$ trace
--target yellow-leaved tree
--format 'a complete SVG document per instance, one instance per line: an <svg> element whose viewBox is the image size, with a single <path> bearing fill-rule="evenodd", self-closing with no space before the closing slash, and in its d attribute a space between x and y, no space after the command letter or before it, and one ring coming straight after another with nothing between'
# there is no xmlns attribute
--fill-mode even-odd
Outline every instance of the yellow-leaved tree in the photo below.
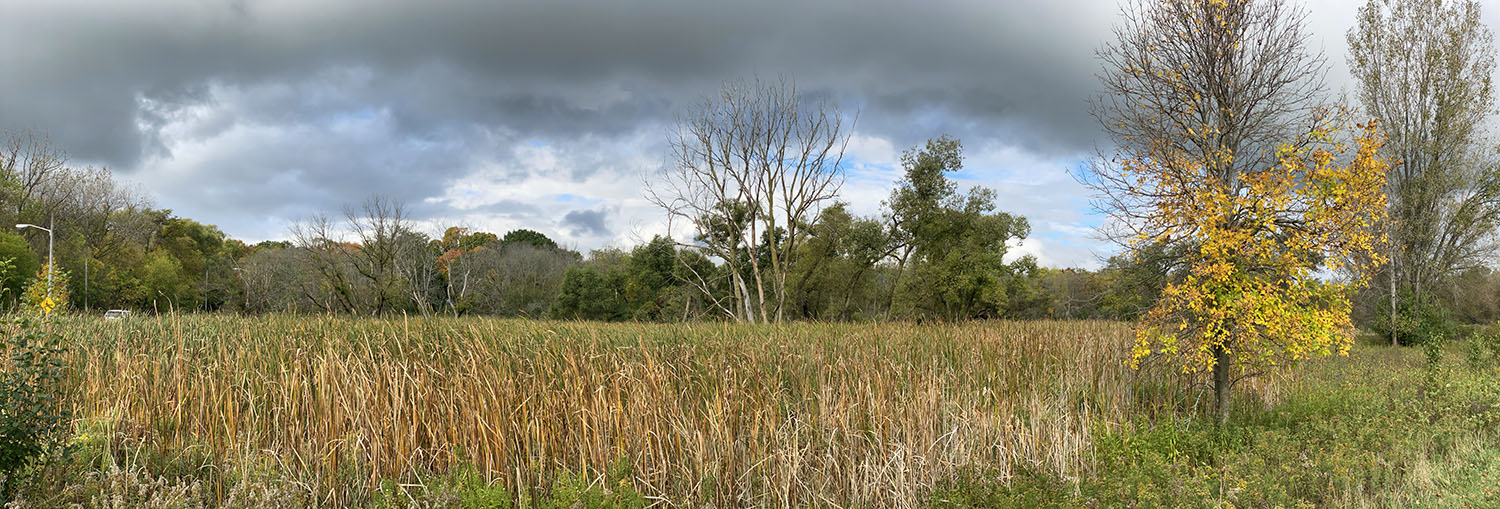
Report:
<svg viewBox="0 0 1500 509"><path fill-rule="evenodd" d="M1139 0L1125 9L1119 42L1101 49L1103 94L1094 103L1094 112L1117 146L1117 154L1094 165L1083 181L1097 191L1096 205L1113 216L1111 235L1134 252L1161 245L1173 246L1163 294L1139 324L1131 365L1153 356L1164 357L1188 374L1211 373L1221 422L1228 418L1231 377L1310 357L1346 352L1352 343L1349 296L1383 260L1377 250L1386 201L1383 190L1388 162L1379 155L1383 137L1375 121L1352 127L1345 110L1321 105L1323 58L1305 51L1304 12L1279 0Z"/></svg>
<svg viewBox="0 0 1500 509"><path fill-rule="evenodd" d="M69 279L67 271L59 270L51 274L50 291L48 273L51 269L51 264L43 264L32 283L28 286L22 295L20 301L25 311L40 314L65 311L69 301L70 296L68 292ZM51 301L51 311L45 311L44 302L50 297Z"/></svg>
<svg viewBox="0 0 1500 509"><path fill-rule="evenodd" d="M1134 180L1140 193L1173 197L1157 201L1154 213L1146 215L1133 245L1139 249L1159 242L1185 244L1177 276L1170 279L1155 306L1140 320L1131 366L1152 355L1166 355L1185 373L1212 371L1221 414L1226 412L1231 369L1254 372L1283 362L1347 352L1352 343L1349 296L1366 281L1371 269L1383 261L1377 249L1383 239L1376 226L1384 219L1386 162L1378 153L1383 139L1375 123L1359 126L1352 153L1328 131L1317 133L1320 143L1298 147L1288 144L1278 148L1278 164L1240 176L1232 186L1216 179L1190 177L1204 174L1201 162L1172 153L1121 159L1120 171Z"/></svg>

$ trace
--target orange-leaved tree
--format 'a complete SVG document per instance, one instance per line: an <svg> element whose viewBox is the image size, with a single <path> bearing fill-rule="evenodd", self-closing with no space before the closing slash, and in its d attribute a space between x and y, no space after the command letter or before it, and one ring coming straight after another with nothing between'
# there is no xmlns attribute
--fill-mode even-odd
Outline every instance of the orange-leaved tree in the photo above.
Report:
<svg viewBox="0 0 1500 509"><path fill-rule="evenodd" d="M1251 374L1289 361L1347 351L1352 341L1349 296L1383 260L1375 248L1383 241L1378 226L1385 216L1385 160L1379 155L1383 137L1375 121L1350 129L1345 110L1320 105L1324 60L1305 51L1304 12L1279 0L1139 0L1125 10L1118 42L1101 49L1103 94L1094 103L1094 112L1117 146L1117 154L1094 165L1083 180L1097 191L1099 207L1114 217L1110 234L1133 251L1166 244L1176 258L1165 264L1167 282L1160 298L1139 324L1132 366L1151 356L1164 356L1188 374L1211 372L1220 421L1227 419L1232 373Z"/></svg>

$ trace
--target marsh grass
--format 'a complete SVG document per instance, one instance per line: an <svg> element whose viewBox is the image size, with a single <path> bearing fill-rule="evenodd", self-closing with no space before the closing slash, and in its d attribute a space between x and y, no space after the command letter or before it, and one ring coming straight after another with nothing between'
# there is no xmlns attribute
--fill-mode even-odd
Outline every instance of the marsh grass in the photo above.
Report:
<svg viewBox="0 0 1500 509"><path fill-rule="evenodd" d="M70 364L78 367L77 416L105 422L127 453L168 465L200 480L221 501L237 477L258 472L296 480L323 505L361 504L385 482L417 487L422 479L462 467L520 499L544 499L564 474L588 487L623 482L651 503L729 506L924 506L934 486L976 465L999 482L1024 469L1072 482L1089 473L1094 434L1135 421L1179 416L1202 399L1164 373L1126 368L1130 339L1128 325L1106 322L999 322L952 325L807 323L779 326L712 324L644 325L486 319L388 320L297 317L164 316L111 322L76 318L58 324L72 340Z"/></svg>

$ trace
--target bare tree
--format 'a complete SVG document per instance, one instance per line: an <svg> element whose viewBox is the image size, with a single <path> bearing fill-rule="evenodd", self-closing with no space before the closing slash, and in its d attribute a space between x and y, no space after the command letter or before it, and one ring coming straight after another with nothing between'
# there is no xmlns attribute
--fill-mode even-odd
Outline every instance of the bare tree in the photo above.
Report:
<svg viewBox="0 0 1500 509"><path fill-rule="evenodd" d="M841 164L848 137L841 112L830 101L804 99L789 79L774 82L742 81L726 83L717 96L710 97L680 118L670 138L673 166L648 184L647 198L669 214L669 228L685 224L693 233L682 246L724 261L730 294L725 296L709 274L694 273L693 283L723 315L750 322L781 321L785 305L788 267L807 226L815 222L823 204L836 196L844 180Z"/></svg>
<svg viewBox="0 0 1500 509"><path fill-rule="evenodd" d="M442 270L446 271L444 290L444 295L448 309L455 316L461 315L460 304L467 301L470 287L471 277L475 274L473 265L467 255L460 255L448 260L444 261Z"/></svg>
<svg viewBox="0 0 1500 509"><path fill-rule="evenodd" d="M359 245L351 254L352 265L357 274L362 277L369 286L368 292L373 301L368 307L370 312L377 315L390 311L393 300L400 298L401 293L397 263L401 250L400 236L409 231L403 203L391 198L377 195L369 198L358 208L346 206L344 212L350 227Z"/></svg>
<svg viewBox="0 0 1500 509"><path fill-rule="evenodd" d="M348 261L351 252L358 247L342 241L335 222L326 215L319 214L293 224L291 230L295 245L306 253L306 262L316 284L300 288L307 298L327 313L344 312L358 313L361 308L357 299L357 291Z"/></svg>
<svg viewBox="0 0 1500 509"><path fill-rule="evenodd" d="M244 290L245 310L252 313L269 312L292 312L312 310L322 306L317 272L309 269L314 263L309 260L310 250L298 247L286 248L274 248L258 250L240 262L237 273Z"/></svg>
<svg viewBox="0 0 1500 509"><path fill-rule="evenodd" d="M0 144L0 179L16 184L10 191L12 195L7 197L7 203L16 216L20 216L26 207L33 204L45 190L62 191L55 186L48 186L61 174L68 170L66 152L53 145L49 137L28 131L6 133ZM56 204L51 200L47 200L46 208L50 208ZM43 217L54 211L46 210L42 212Z"/></svg>
<svg viewBox="0 0 1500 509"><path fill-rule="evenodd" d="M577 263L576 255L568 251L519 243L514 245L483 247L465 255L465 272L472 272L472 280L466 284L472 297L466 307L471 311L487 314L536 317L542 316L560 292L566 269Z"/></svg>
<svg viewBox="0 0 1500 509"><path fill-rule="evenodd" d="M76 228L94 252L111 252L118 242L111 238L110 232L115 229L112 219L120 212L127 209L149 209L152 205L151 201L138 186L122 185L113 179L111 172L106 168L89 168L76 173L74 182L78 189L74 196L74 203L69 207L74 210Z"/></svg>
<svg viewBox="0 0 1500 509"><path fill-rule="evenodd" d="M307 288L308 298L328 311L378 315L417 306L424 314L431 312L432 294L436 292L436 272L426 236L411 229L402 203L389 197L373 196L357 207L344 206L345 222L341 225L324 214L294 224L291 231L296 246L305 251L306 260L319 283L316 288Z"/></svg>
<svg viewBox="0 0 1500 509"><path fill-rule="evenodd" d="M436 248L429 245L429 239L424 235L404 227L395 234L395 273L399 279L398 284L412 300L420 312L425 316L431 316L434 310L433 302L441 298L440 289L443 285L438 265L438 254Z"/></svg>
<svg viewBox="0 0 1500 509"><path fill-rule="evenodd" d="M1419 296L1461 272L1491 260L1497 246L1495 232L1500 223L1500 164L1481 128L1495 107L1491 78L1495 65L1492 32L1482 24L1479 4L1471 0L1370 0L1359 10L1358 25L1348 32L1351 72L1359 82L1358 97L1367 113L1379 119L1389 138L1385 149L1401 164L1392 166L1388 174L1391 264L1385 275L1389 301L1394 325L1397 285ZM1397 340L1393 325L1391 342Z"/></svg>
<svg viewBox="0 0 1500 509"><path fill-rule="evenodd" d="M1122 22L1113 29L1117 40L1096 52L1104 68L1097 76L1104 91L1090 102L1091 111L1121 153L1173 152L1203 161L1204 178L1213 178L1235 189L1242 174L1276 164L1276 145L1289 140L1303 140L1320 117L1312 114L1323 98L1325 67L1323 54L1307 51L1306 11L1283 0L1229 0L1227 9L1218 10L1212 0L1168 1L1135 0L1122 8ZM1164 196L1144 196L1131 192L1132 184L1126 176L1111 170L1112 158L1100 155L1092 170L1079 178L1095 192L1095 206L1115 220L1102 232L1121 245L1140 232L1136 228L1148 203Z"/></svg>

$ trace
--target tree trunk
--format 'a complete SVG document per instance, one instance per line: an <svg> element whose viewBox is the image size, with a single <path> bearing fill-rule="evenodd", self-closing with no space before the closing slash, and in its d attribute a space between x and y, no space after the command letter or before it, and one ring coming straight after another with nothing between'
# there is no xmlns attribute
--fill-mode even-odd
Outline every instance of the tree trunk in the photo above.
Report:
<svg viewBox="0 0 1500 509"><path fill-rule="evenodd" d="M1216 361L1213 369L1214 389L1219 422L1221 425L1227 423L1230 409L1230 381L1229 372L1231 359L1228 352L1223 345L1214 345L1213 352Z"/></svg>
<svg viewBox="0 0 1500 509"><path fill-rule="evenodd" d="M1394 263L1394 248L1392 251L1392 258L1390 262L1392 264L1389 278L1390 282L1389 286L1390 290L1389 301L1390 307L1391 347L1399 346L1397 335L1396 320L1397 322L1396 299L1396 277Z"/></svg>
<svg viewBox="0 0 1500 509"><path fill-rule="evenodd" d="M901 278L912 251L907 249L898 261L898 267L894 278L892 282L891 289L888 299L887 308L885 314L886 319L890 319L894 306L895 296L901 282Z"/></svg>
<svg viewBox="0 0 1500 509"><path fill-rule="evenodd" d="M744 322L755 323L755 315L752 309L751 296L742 276L735 274L733 278L739 292L743 297L741 301L744 313Z"/></svg>
<svg viewBox="0 0 1500 509"><path fill-rule="evenodd" d="M854 287L867 269L867 266L862 266L849 281L845 287L844 295L845 295L844 303L839 313L840 319L844 321L849 321L849 309Z"/></svg>

